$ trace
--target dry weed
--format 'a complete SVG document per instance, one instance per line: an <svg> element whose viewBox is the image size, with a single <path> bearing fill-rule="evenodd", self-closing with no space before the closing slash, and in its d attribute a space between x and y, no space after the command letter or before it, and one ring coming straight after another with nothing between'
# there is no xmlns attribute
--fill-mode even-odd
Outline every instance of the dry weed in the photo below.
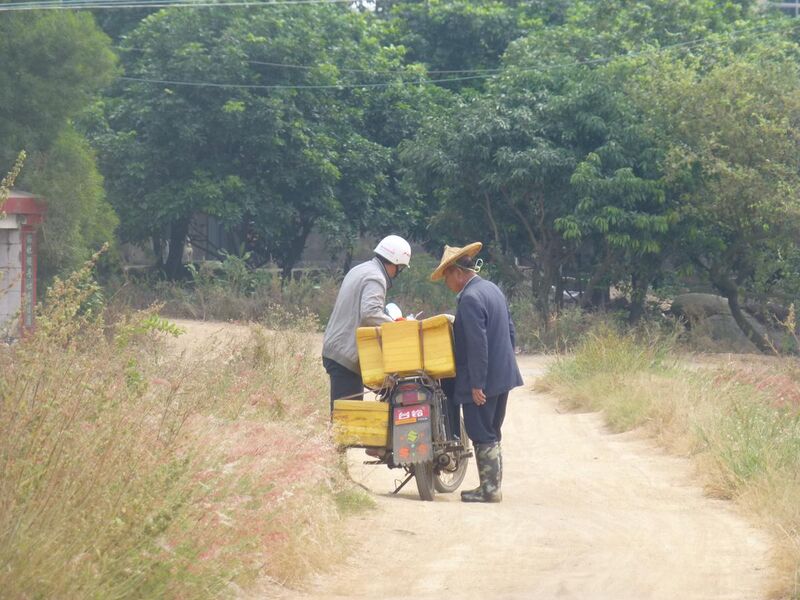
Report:
<svg viewBox="0 0 800 600"><path fill-rule="evenodd" d="M181 332L149 310L125 315L115 323L107 323L89 263L80 273L53 286L34 334L16 346L0 350L0 587L7 598L132 597L205 598L251 585L263 576L288 585L325 564L337 544L338 496L346 488L329 437L324 375L307 334L289 328L274 336L258 325L237 350L223 355L199 351L176 356L164 350L163 336Z"/></svg>
<svg viewBox="0 0 800 600"><path fill-rule="evenodd" d="M781 359L744 366L730 364L702 369L686 369L670 356L671 342L662 343L657 337L644 341L603 329L587 338L574 355L560 359L540 385L552 391L572 407L603 411L610 426L618 431L644 426L666 447L676 453L693 457L708 493L713 496L735 500L770 530L778 541L775 560L778 576L776 595L800 599L800 504L796 501L800 490L800 370L794 360Z"/></svg>

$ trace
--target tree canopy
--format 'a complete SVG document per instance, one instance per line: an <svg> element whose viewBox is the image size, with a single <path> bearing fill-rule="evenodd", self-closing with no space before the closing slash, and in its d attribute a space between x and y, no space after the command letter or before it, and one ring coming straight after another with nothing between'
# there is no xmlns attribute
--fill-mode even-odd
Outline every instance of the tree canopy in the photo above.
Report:
<svg viewBox="0 0 800 600"><path fill-rule="evenodd" d="M560 308L565 287L586 307L606 305L611 286L627 292L630 319L641 317L647 292L680 272L699 277L727 298L734 315L746 330L739 308L743 298L787 298L800 287L797 262L798 138L797 23L750 0L537 0L530 2L490 0L380 0L376 3L145 10L124 14L96 9L97 22L114 40L114 48L87 13L13 15L1 24L0 132L8 165L22 147L31 154L26 173L34 190L61 201L52 208L44 260L54 272L72 263L108 235L118 218L120 239L139 242L171 241L162 265L169 277L178 276L189 223L198 213L215 217L236 235L253 266L274 261L287 275L299 259L311 231L322 233L330 252L347 268L359 238L400 232L429 247L481 238L509 289L526 282L545 321ZM95 151L104 177L95 172Z"/></svg>
<svg viewBox="0 0 800 600"><path fill-rule="evenodd" d="M113 239L116 217L106 201L102 180L95 163L94 152L73 125L115 73L115 58L108 38L98 30L88 13L52 12L41 14L21 13L4 15L0 22L0 138L0 162L4 169L11 165L21 149L28 153L28 159L17 184L43 196L48 204L48 218L42 234L41 266L43 277L74 268L102 244Z"/></svg>

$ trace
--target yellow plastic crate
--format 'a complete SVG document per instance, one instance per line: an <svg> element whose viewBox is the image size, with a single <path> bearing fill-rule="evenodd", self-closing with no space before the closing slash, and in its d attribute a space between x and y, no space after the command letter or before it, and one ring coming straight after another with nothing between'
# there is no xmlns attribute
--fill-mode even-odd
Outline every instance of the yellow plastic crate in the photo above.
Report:
<svg viewBox="0 0 800 600"><path fill-rule="evenodd" d="M383 356L383 367L384 373L406 374L422 370L423 366L421 338L421 321L398 321L385 323L381 327L381 332Z"/></svg>
<svg viewBox="0 0 800 600"><path fill-rule="evenodd" d="M379 327L361 327L357 329L356 338L361 372L362 380L365 386L376 388L382 386L384 380L383 359L381 347L381 331Z"/></svg>
<svg viewBox="0 0 800 600"><path fill-rule="evenodd" d="M407 374L423 370L433 377L438 378L451 377L455 375L455 364L453 348L452 326L448 318L442 314L420 321L403 321L384 324L381 328L381 343L383 355L383 370L385 374Z"/></svg>
<svg viewBox="0 0 800 600"><path fill-rule="evenodd" d="M335 400L333 412L334 440L339 446L372 447L387 447L389 442L389 403L373 401L343 400Z"/></svg>
<svg viewBox="0 0 800 600"><path fill-rule="evenodd" d="M424 369L431 377L438 378L454 377L456 372L454 356L452 326L448 318L443 315L438 315L422 321L423 359Z"/></svg>

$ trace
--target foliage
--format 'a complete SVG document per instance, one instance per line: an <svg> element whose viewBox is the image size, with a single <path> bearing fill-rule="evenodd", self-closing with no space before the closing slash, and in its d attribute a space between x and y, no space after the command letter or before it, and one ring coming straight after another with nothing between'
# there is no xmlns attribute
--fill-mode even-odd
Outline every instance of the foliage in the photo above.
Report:
<svg viewBox="0 0 800 600"><path fill-rule="evenodd" d="M65 11L52 11L45 13L8 13L0 23L0 56L3 67L0 71L0 138L4 142L0 152L0 162L11 163L17 152L23 148L30 154L48 149L70 119L88 105L96 92L109 81L113 72L114 58L107 39L95 26L91 16L85 13Z"/></svg>
<svg viewBox="0 0 800 600"><path fill-rule="evenodd" d="M707 276L722 291L721 279L736 281L737 276L708 264L712 254L724 252L715 239L732 228L736 219L752 231L742 234L732 257L718 256L721 262L739 261L748 290L790 285L795 269L791 245L777 241L791 239L792 208L797 170L792 99L796 99L795 46L780 21L762 21L748 3L678 2L641 3L608 0L598 3L572 3L561 21L535 30L510 44L503 59L504 70L480 94L462 95L456 111L434 115L413 140L400 146L409 194L425 200L432 214L427 231L434 240L456 236L491 240L487 252L512 281L523 279L520 261L531 278L534 302L544 324L560 306L566 274L575 281L582 307L608 305L610 285L628 291L631 322L643 315L647 290L665 277L667 262L678 263L698 240L716 247L704 246ZM759 204L774 216L733 215L727 224L726 196L757 211ZM764 39L731 33L748 16L750 30L769 29ZM764 161L746 168L727 152ZM773 241L759 249L756 230ZM693 41L705 36L709 48ZM549 305L554 290L557 306ZM778 220L784 232L776 236Z"/></svg>
<svg viewBox="0 0 800 600"><path fill-rule="evenodd" d="M373 94L347 84L364 83L368 87L377 76L353 74L359 70L398 73L392 78L399 82L421 71L402 69L400 49L381 45L366 16L339 5L279 7L266 11L162 11L145 19L126 39L124 58L126 72L132 77L174 81L229 81L234 88L209 88L130 81L121 82L104 106L106 125L97 124L95 133L114 202L122 217L124 238L135 240L169 236L168 275L176 276L190 217L199 212L215 216L233 228L243 226L243 239L256 267L274 260L287 276L300 256L309 233L316 227L328 233L333 251L351 252L354 241L389 203L382 198L391 150L373 138L386 131L364 123L371 109L406 111L401 102L410 95L391 96L391 89ZM285 63L300 64L301 68L281 67ZM282 86L307 85L307 90Z"/></svg>
<svg viewBox="0 0 800 600"><path fill-rule="evenodd" d="M113 241L118 219L111 206L106 202L103 180L96 167L95 156L84 137L68 125L60 133L47 153L36 153L32 155L26 175L31 191L47 201L48 210L40 231L39 259L41 266L39 273L47 282L56 274L67 272L89 258L90 254L105 244Z"/></svg>
<svg viewBox="0 0 800 600"><path fill-rule="evenodd" d="M441 83L448 87L482 87L484 77L472 77L474 70L491 72L499 67L501 58L509 44L532 29L540 27L543 23L556 21L567 3L560 0L539 2L507 3L490 0L463 2L447 0L436 0L428 2L378 2L378 14L390 23L389 38L408 49L408 60L423 63L440 80L453 79L453 83Z"/></svg>
<svg viewBox="0 0 800 600"><path fill-rule="evenodd" d="M176 597L213 598L250 587L261 576L290 583L325 564L337 543L338 510L346 511L359 502L340 477L328 431L325 377L307 336L290 328L278 336L256 325L227 347L193 345L185 352L163 345L162 336L180 331L151 310L124 313L112 323L103 307L85 308L96 286L89 266L51 288L40 311L37 331L16 346L0 348L0 589L8 597Z"/></svg>
<svg viewBox="0 0 800 600"><path fill-rule="evenodd" d="M43 234L40 264L45 282L54 275L76 268L104 243L112 241L116 218L105 200L102 180L97 172L94 156L81 136L75 131L72 122L90 103L99 90L112 79L115 62L108 38L97 29L90 15L71 11L48 11L36 13L7 13L0 23L0 115L0 139L4 140L0 153L0 164L10 163L22 147L29 156L27 167L17 183L44 197L48 207L48 215Z"/></svg>
<svg viewBox="0 0 800 600"><path fill-rule="evenodd" d="M800 191L799 125L797 47L776 39L752 46L740 54L720 51L712 68L695 65L658 65L642 76L648 89L640 101L651 109L653 135L665 139L664 182L677 207L679 244L673 255L704 275L730 303L732 314L741 328L761 349L768 350L767 344L749 328L739 308L741 294L758 290L766 294L793 279L781 258L791 256L800 230L800 215L796 200Z"/></svg>
<svg viewBox="0 0 800 600"><path fill-rule="evenodd" d="M26 153L22 150L17 157L11 169L7 174L0 182L0 206L2 206L8 198L9 193L21 171L26 158Z"/></svg>

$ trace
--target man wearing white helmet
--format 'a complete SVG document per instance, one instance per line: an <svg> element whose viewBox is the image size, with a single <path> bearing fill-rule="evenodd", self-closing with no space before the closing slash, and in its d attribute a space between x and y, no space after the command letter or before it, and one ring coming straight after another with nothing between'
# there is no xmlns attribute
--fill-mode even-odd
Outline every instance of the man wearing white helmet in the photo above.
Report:
<svg viewBox="0 0 800 600"><path fill-rule="evenodd" d="M331 385L331 411L334 399L351 398L362 398L363 392L356 341L356 328L363 326L377 326L392 320L384 311L387 290L391 285L392 280L410 263L411 251L409 243L399 235L389 235L380 241L374 251L375 257L353 268L345 276L338 294L334 308L325 331L322 350L323 364L330 377Z"/></svg>

